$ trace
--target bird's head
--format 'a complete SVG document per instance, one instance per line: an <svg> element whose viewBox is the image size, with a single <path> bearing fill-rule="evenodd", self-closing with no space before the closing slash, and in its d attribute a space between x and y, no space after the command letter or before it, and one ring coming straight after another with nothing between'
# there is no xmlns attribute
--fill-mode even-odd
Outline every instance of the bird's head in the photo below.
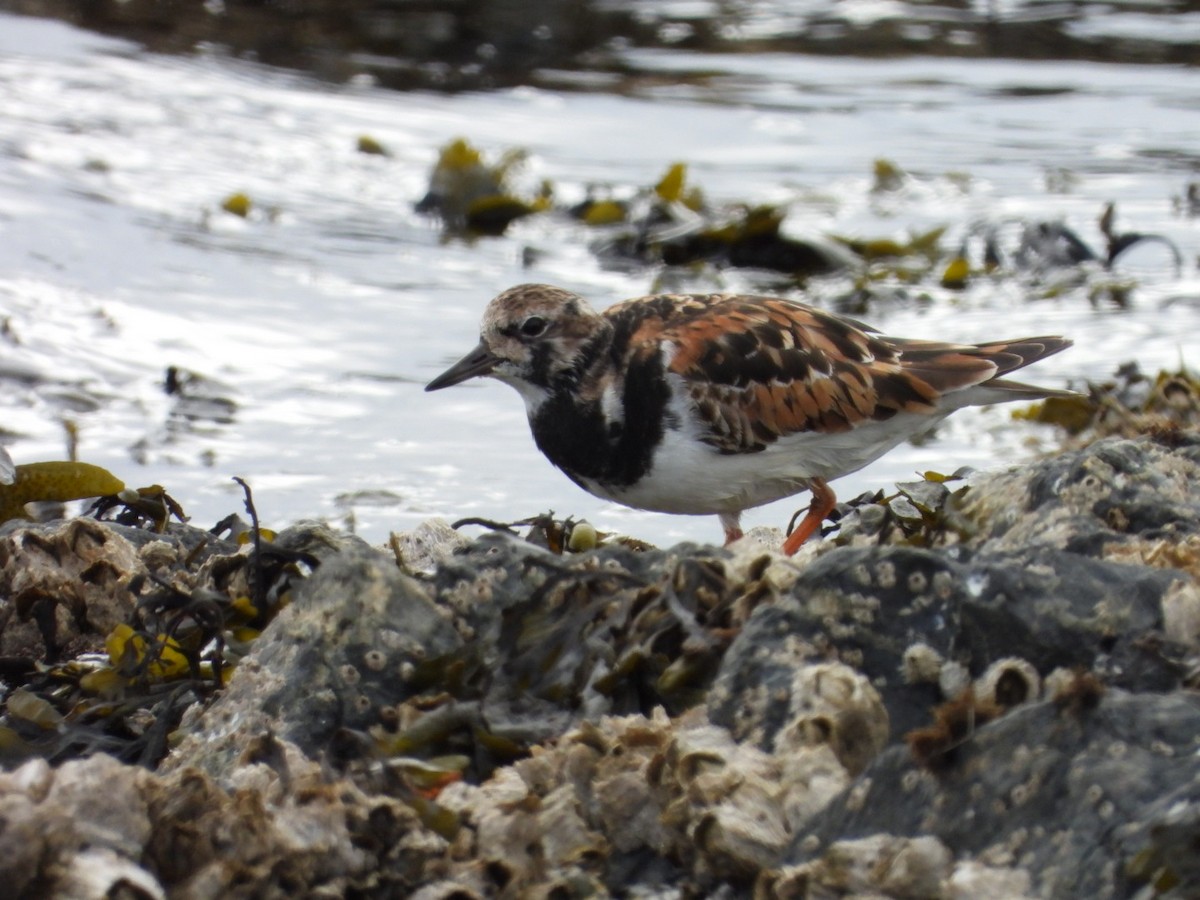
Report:
<svg viewBox="0 0 1200 900"><path fill-rule="evenodd" d="M532 409L549 396L555 385L577 373L586 348L595 344L609 326L581 297L564 289L542 284L526 284L510 288L491 301L484 313L479 344L468 354L428 384L426 390L431 391L455 385L477 376L489 376L514 386Z"/></svg>

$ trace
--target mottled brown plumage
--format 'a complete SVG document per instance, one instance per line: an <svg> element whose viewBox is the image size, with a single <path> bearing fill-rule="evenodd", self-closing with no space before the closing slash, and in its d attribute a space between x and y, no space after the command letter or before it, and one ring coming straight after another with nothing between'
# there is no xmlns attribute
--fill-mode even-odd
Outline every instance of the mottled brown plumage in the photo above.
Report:
<svg viewBox="0 0 1200 900"><path fill-rule="evenodd" d="M555 464L591 493L637 507L671 512L720 514L729 540L738 536L740 511L809 488L815 498L809 514L785 547L792 553L818 526L835 502L826 480L856 470L961 406L1049 396L1064 393L1005 380L1002 376L1071 345L1065 338L1040 337L973 345L883 337L857 321L778 298L738 295L661 294L624 301L598 314L575 294L545 285L522 285L500 294L485 312L480 347L429 385L430 391L485 373L514 385L524 397L537 444Z"/></svg>

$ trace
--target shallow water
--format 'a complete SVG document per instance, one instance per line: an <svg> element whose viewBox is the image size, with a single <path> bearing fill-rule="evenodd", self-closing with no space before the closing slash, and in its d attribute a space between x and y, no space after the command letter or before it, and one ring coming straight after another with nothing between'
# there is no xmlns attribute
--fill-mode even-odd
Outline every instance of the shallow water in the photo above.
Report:
<svg viewBox="0 0 1200 900"><path fill-rule="evenodd" d="M720 536L716 521L630 512L589 497L556 472L533 448L518 396L494 382L425 395L422 385L470 347L484 303L499 290L521 281L548 281L585 293L598 306L649 291L662 272L604 267L588 248L598 235L560 214L517 221L501 239L443 240L438 225L415 212L440 145L461 134L495 158L508 147L527 147L530 157L518 180L530 192L550 178L563 205L610 184L617 195L652 184L677 159L712 201L789 203L785 231L797 236L897 237L947 224L946 247L980 219L1062 219L1096 247L1102 203L1114 200L1123 229L1166 234L1183 250L1182 273L1160 246L1139 247L1118 264L1118 275L1137 281L1127 309L1088 299L1100 275L1074 285L1068 278L978 280L952 293L928 279L860 315L885 332L982 340L1024 333L1067 333L1078 346L1031 369L1030 380L1057 386L1103 376L1136 359L1147 371L1200 359L1200 222L1171 205L1200 170L1200 71L1074 63L867 61L789 56L629 52L628 63L642 75L622 78L619 92L525 89L451 96L342 87L219 58L161 57L59 24L0 15L0 425L16 462L63 457L63 418L79 426L79 457L110 468L131 484L162 483L202 526L240 509L238 474L252 483L259 511L269 525L308 517L345 521L376 542L431 515L513 519L551 509L659 543ZM834 486L844 499L910 477L915 470L994 465L1054 444L1054 432L1014 425L1005 410L964 411L940 428L934 441L900 450ZM201 373L222 403L181 407L161 389L168 365ZM709 289L761 288L781 279L742 270L674 276L671 285ZM887 157L909 174L898 191L872 192L872 160ZM804 497L751 512L747 523L782 525ZM242 190L255 201L247 220L221 212L222 198ZM390 150L390 158L355 152L364 133ZM820 303L845 291L837 278L812 285Z"/></svg>

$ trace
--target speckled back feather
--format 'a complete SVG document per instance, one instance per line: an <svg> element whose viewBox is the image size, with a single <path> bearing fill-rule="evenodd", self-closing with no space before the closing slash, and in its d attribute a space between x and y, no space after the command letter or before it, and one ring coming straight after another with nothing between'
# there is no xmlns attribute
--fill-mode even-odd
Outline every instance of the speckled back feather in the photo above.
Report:
<svg viewBox="0 0 1200 900"><path fill-rule="evenodd" d="M778 298L719 295L656 295L625 301L602 313L615 327L613 353L628 360L647 357L671 346L667 371L681 377L699 418L709 428L702 440L725 453L757 452L782 436L807 431L841 433L868 421L882 421L901 413L933 413L944 395L986 383L991 387L1042 396L1050 392L996 378L1069 346L1065 339L1044 337L970 345L879 337L857 321Z"/></svg>

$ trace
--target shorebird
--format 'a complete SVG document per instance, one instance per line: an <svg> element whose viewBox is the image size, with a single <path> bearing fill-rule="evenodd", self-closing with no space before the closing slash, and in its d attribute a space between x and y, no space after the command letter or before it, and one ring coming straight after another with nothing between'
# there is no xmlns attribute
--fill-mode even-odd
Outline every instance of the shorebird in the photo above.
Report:
<svg viewBox="0 0 1200 900"><path fill-rule="evenodd" d="M739 294L659 294L627 300L598 313L579 295L550 285L522 284L499 294L485 309L478 346L425 387L435 391L483 375L511 384L523 398L535 443L548 459L579 486L598 497L640 509L679 514L716 514L730 543L740 537L742 511L808 490L813 496L806 517L786 538L783 551L791 555L814 534L837 502L828 482L861 468L963 407L1071 394L1008 380L1004 376L1072 345L1057 335L966 344L882 336L858 321L785 299Z"/></svg>

